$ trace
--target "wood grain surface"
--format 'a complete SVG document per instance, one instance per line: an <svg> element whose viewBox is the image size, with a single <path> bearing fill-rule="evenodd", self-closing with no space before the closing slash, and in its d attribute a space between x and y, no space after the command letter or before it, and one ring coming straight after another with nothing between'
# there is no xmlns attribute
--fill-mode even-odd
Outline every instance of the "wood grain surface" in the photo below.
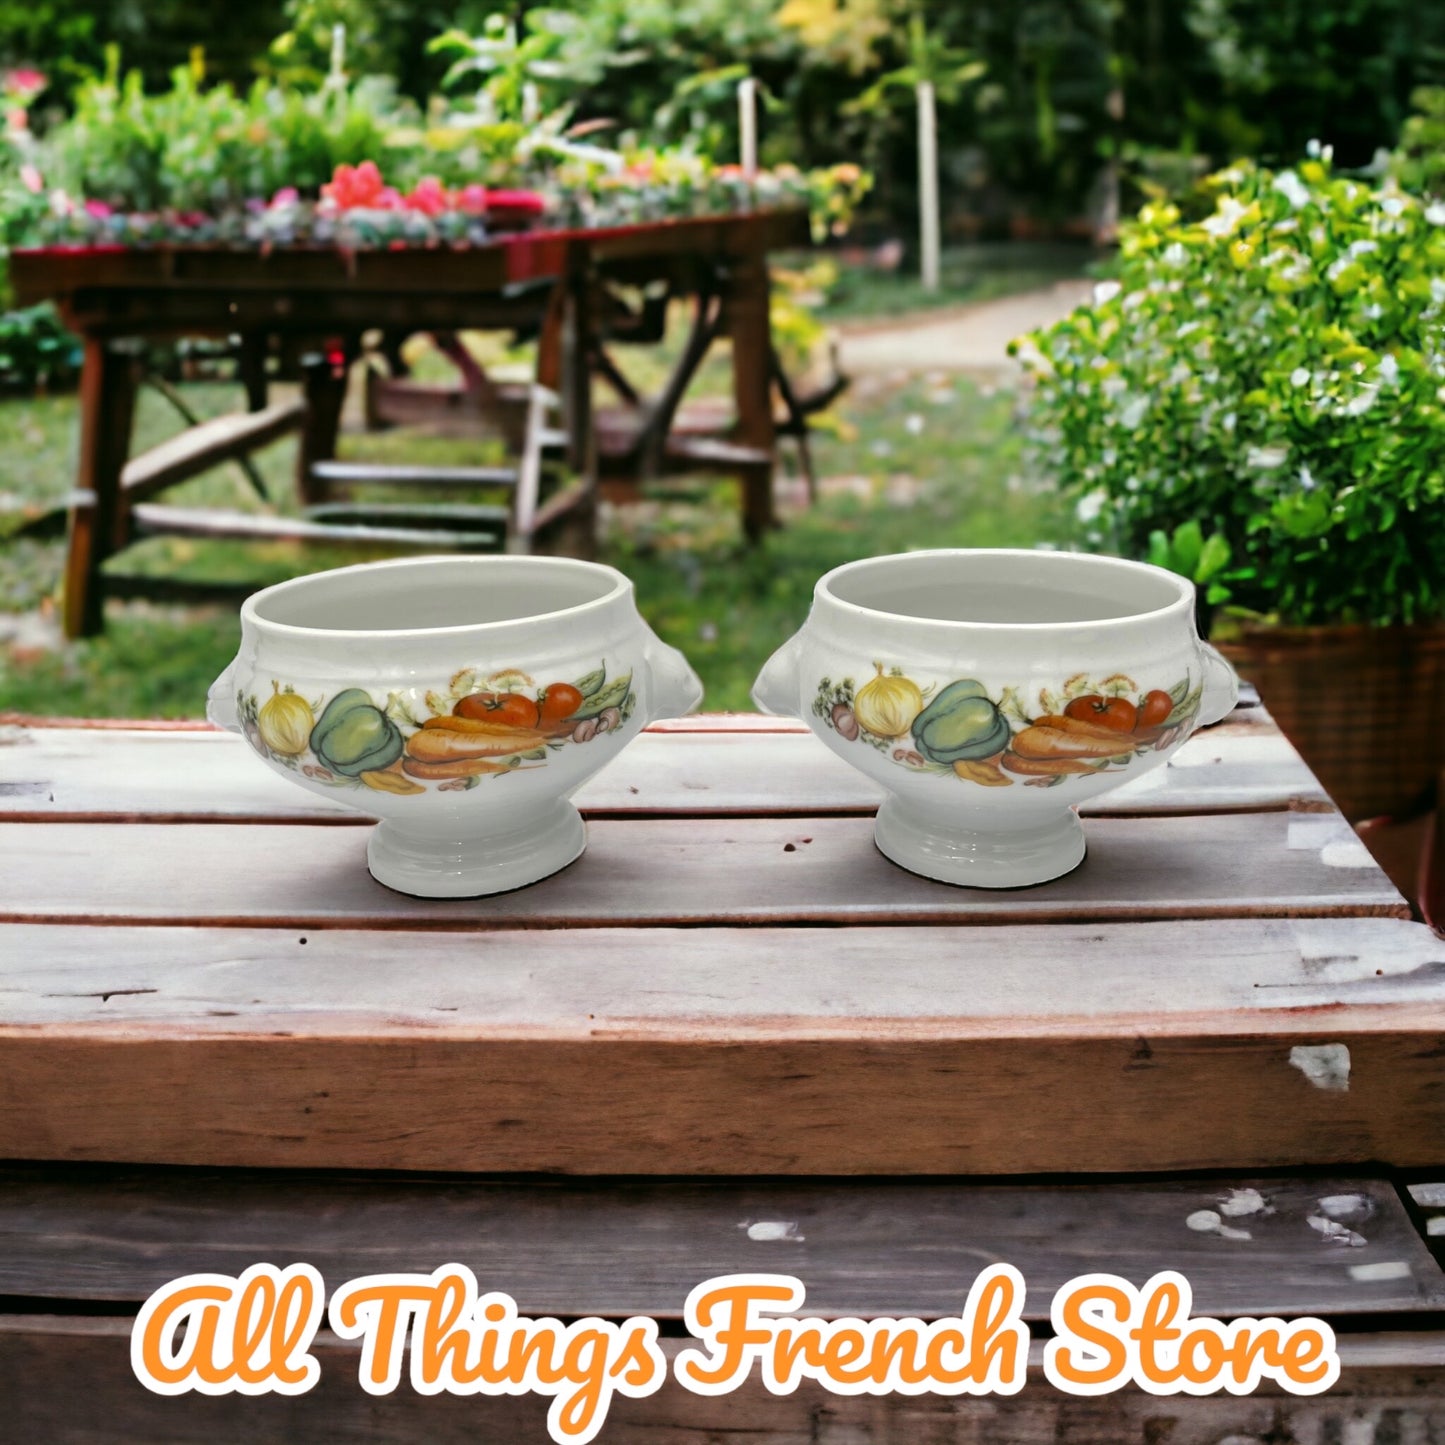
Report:
<svg viewBox="0 0 1445 1445"><path fill-rule="evenodd" d="M179 1039L205 1036L433 1038L735 1040L855 1038L890 1046L904 1039L1065 1039L1082 1034L1131 1040L1215 1031L1221 1039L1307 1033L1338 1025L1445 1030L1445 942L1423 926L1391 919L1225 919L1209 923L920 926L901 936L893 928L599 928L577 937L549 930L450 932L51 925L9 925L0 961L1 1039L76 1036Z"/></svg>
<svg viewBox="0 0 1445 1445"><path fill-rule="evenodd" d="M0 1157L187 1163L602 1173L979 1173L1435 1163L1445 1128L1439 1064L1445 1047L1444 944L1417 924L1359 918L973 928L607 929L478 933L13 925L0 973Z"/></svg>
<svg viewBox="0 0 1445 1445"><path fill-rule="evenodd" d="M0 1056L0 1153L15 1158L227 1165L605 1174L1003 1174L1388 1165L1422 1169L1437 1160L1445 1126L1439 1071L1441 1032L1364 1032L1350 1019L1291 1037L1221 1038L1213 1031L1174 1037L1038 1039L840 1039L675 1042L604 1038L585 1041L263 1037L57 1037L49 1031L12 1031ZM1320 1088L1295 1064L1298 1048L1349 1059L1348 1089Z"/></svg>
<svg viewBox="0 0 1445 1445"><path fill-rule="evenodd" d="M170 1279L192 1272L236 1273L254 1261L311 1263L332 1290L345 1280L386 1270L425 1273L452 1261L472 1268L481 1288L507 1291L524 1314L638 1316L680 1320L688 1290L706 1278L737 1272L795 1274L808 1290L805 1314L938 1318L959 1312L978 1270L996 1259L1016 1265L1028 1285L1025 1318L1047 1322L1053 1293L1080 1274L1103 1269L1142 1284L1161 1269L1179 1269L1192 1283L1195 1313L1240 1317L1409 1313L1445 1307L1445 1277L1414 1229L1393 1187L1381 1180L1340 1177L1227 1179L1063 1186L932 1183L611 1181L605 1188L568 1183L347 1178L313 1174L14 1168L0 1169L0 1295L139 1303ZM1187 1226L1196 1211L1242 1210L1223 1216L1236 1238ZM1317 1225L1331 1218L1350 1230L1355 1243L1332 1241Z"/></svg>
<svg viewBox="0 0 1445 1445"><path fill-rule="evenodd" d="M36 728L0 729L0 816L20 821L139 818L181 820L327 821L364 825L366 814L330 798L309 793L261 764L241 739L229 734L190 731ZM707 732L701 718L644 732L578 794L577 803L590 816L671 815L810 815L872 813L883 792L796 723L758 717L768 730L747 726ZM1230 722L1197 734L1165 766L1086 804L1084 815L1181 814L1225 811L1329 808L1327 797L1289 744L1256 709L1241 709Z"/></svg>
<svg viewBox="0 0 1445 1445"><path fill-rule="evenodd" d="M615 1400L600 1445L970 1445L1261 1445L1272 1441L1317 1445L1422 1445L1445 1435L1445 1348L1438 1337L1401 1332L1341 1342L1342 1379L1322 1397L1292 1398L1267 1387L1248 1397L1158 1398L1131 1391L1093 1399L1064 1397L1033 1372L1024 1390L1012 1398L839 1397L807 1384L790 1396L772 1396L753 1381L720 1401L692 1395L672 1383L647 1400ZM359 1349L322 1330L313 1349L322 1373L316 1389L297 1397L158 1397L144 1391L129 1372L129 1320L0 1315L0 1408L15 1439L82 1445L117 1440L155 1445L313 1445L546 1445L545 1399L419 1397L405 1387L388 1397L368 1397L358 1386ZM685 1344L664 1339L663 1354L671 1359ZM1042 1359L1036 1342L1030 1365Z"/></svg>
<svg viewBox="0 0 1445 1445"><path fill-rule="evenodd" d="M678 924L1013 922L1340 915L1408 917L1408 907L1346 824L1334 814L1245 813L1182 817L1089 820L1087 859L1069 876L1034 888L1006 891L960 889L917 877L888 863L873 846L871 818L602 819L589 824L587 852L571 867L531 888L479 900L418 900L392 892L369 877L362 830L297 824L0 823L0 855L9 861L0 882L0 921L144 921L266 924L281 927L592 927L616 922L638 927Z"/></svg>

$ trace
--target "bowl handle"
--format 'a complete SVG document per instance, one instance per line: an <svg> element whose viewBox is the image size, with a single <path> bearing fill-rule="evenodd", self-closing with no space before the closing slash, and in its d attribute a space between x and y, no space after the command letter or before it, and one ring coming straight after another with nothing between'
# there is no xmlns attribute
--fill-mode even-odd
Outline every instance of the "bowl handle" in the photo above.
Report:
<svg viewBox="0 0 1445 1445"><path fill-rule="evenodd" d="M651 684L648 723L668 718L681 717L695 710L703 698L703 684L683 654L650 632L644 647L644 658Z"/></svg>
<svg viewBox="0 0 1445 1445"><path fill-rule="evenodd" d="M207 696L206 717L215 725L231 732L240 733L242 729L236 709L236 701L234 671L235 665L234 660L210 686Z"/></svg>
<svg viewBox="0 0 1445 1445"><path fill-rule="evenodd" d="M1205 669L1203 693L1196 727L1206 727L1221 721L1235 708L1239 693L1239 678L1231 664L1209 643L1201 643Z"/></svg>
<svg viewBox="0 0 1445 1445"><path fill-rule="evenodd" d="M801 717L798 659L802 635L800 631L774 652L758 674L751 692L752 699L762 712L770 715L797 718Z"/></svg>

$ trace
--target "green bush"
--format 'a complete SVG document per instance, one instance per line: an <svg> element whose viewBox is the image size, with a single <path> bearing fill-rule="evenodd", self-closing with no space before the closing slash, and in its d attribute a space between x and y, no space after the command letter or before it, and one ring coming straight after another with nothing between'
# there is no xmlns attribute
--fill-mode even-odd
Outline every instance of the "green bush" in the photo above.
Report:
<svg viewBox="0 0 1445 1445"><path fill-rule="evenodd" d="M1208 597L1297 625L1353 620L1384 624L1445 616L1445 206L1333 174L1326 154L1277 174L1241 163L1213 178L1215 208L1202 220L1186 223L1172 204L1147 205L1123 238L1117 281L1100 287L1095 302L1014 347L1037 379L1030 413L1036 454L1073 495L1094 544L1167 562L1209 584Z"/></svg>
<svg viewBox="0 0 1445 1445"><path fill-rule="evenodd" d="M1397 149L1391 158L1391 172L1403 188L1419 194L1434 196L1445 196L1445 87L1420 87L1412 98L1414 113L1405 121Z"/></svg>

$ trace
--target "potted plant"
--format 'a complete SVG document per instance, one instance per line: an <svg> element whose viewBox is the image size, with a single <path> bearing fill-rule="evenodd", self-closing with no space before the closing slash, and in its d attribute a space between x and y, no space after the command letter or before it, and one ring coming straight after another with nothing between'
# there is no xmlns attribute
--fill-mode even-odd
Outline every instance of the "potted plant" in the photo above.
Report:
<svg viewBox="0 0 1445 1445"><path fill-rule="evenodd" d="M1167 564L1200 582L1205 623L1234 658L1349 817L1401 814L1430 801L1445 760L1445 205L1332 172L1328 153L1314 146L1307 162L1277 174L1242 163L1211 178L1197 220L1167 201L1148 204L1122 237L1117 279L1098 287L1094 303L1014 345L1034 379L1031 431L1050 470L1076 497L1089 544Z"/></svg>

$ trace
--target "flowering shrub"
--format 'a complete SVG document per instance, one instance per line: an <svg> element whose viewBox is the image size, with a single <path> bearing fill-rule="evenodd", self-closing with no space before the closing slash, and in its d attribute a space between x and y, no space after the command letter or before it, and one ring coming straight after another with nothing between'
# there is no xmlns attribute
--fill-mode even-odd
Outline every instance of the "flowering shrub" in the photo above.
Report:
<svg viewBox="0 0 1445 1445"><path fill-rule="evenodd" d="M1326 152L1277 175L1243 163L1212 177L1213 212L1188 224L1172 204L1147 205L1123 237L1118 280L1097 288L1095 302L1013 347L1035 379L1030 421L1036 455L1075 497L1091 543L1164 562L1208 584L1207 597L1298 625L1352 620L1384 624L1445 617L1445 206L1333 174Z"/></svg>

